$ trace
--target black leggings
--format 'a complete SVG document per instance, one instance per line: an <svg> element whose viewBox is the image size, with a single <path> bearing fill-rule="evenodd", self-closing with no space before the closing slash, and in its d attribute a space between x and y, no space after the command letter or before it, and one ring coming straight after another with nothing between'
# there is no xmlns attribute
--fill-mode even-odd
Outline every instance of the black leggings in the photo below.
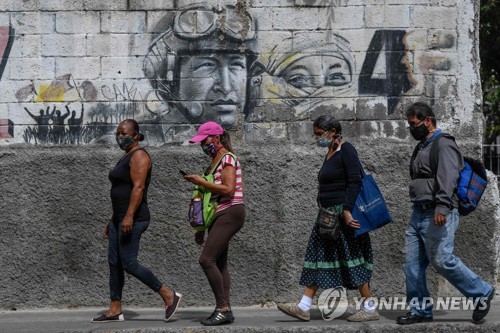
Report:
<svg viewBox="0 0 500 333"><path fill-rule="evenodd" d="M228 248L230 239L240 230L244 223L245 215L245 209L244 205L236 205L225 209L215 215L215 219L210 229L203 249L199 258L199 262L203 269L206 275L216 299L216 305L218 309L226 306L230 306L229 296L230 288L230 277L228 269Z"/></svg>

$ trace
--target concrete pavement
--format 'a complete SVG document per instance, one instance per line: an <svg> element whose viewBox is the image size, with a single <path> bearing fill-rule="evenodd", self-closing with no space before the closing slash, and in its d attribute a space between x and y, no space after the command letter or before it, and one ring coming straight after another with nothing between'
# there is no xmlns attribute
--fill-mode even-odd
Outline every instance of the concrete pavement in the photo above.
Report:
<svg viewBox="0 0 500 333"><path fill-rule="evenodd" d="M301 322L285 315L275 308L232 307L236 320L233 324L215 327L204 327L198 322L212 312L213 308L180 308L176 314L174 320L167 323L163 322L163 311L159 309L129 309L124 312L125 322L96 324L89 322L91 318L103 312L102 308L91 308L68 310L0 311L0 333L51 333L70 332L74 333L93 332L155 333L164 332L313 332L426 332L487 332L500 331L500 297L497 293L485 322L479 325L471 322L472 311L434 311L434 322L402 326L395 324L395 318L405 311L380 311L381 319L377 321L364 323L351 323L342 318L326 321L322 319L320 311L315 307L312 311L312 317L310 322Z"/></svg>

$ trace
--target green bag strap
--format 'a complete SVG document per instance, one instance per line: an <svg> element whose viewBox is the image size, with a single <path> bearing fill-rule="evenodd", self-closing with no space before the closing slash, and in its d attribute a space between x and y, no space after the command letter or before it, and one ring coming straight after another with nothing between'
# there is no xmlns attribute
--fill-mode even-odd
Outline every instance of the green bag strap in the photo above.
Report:
<svg viewBox="0 0 500 333"><path fill-rule="evenodd" d="M229 153L225 153L219 160L218 163L214 166L209 175L211 174L213 175L218 166L222 163L222 159L227 155L228 155L232 156L236 161L237 159L236 155L230 152L227 152Z"/></svg>
<svg viewBox="0 0 500 333"><path fill-rule="evenodd" d="M208 175L203 175L202 177L206 179L208 181L213 182L214 174L214 173L217 168L221 163L223 158L227 155L228 155L232 156L236 161L237 159L236 155L230 152L228 152L223 155L219 160L215 166L213 167ZM194 190L193 193L192 198L199 197L203 197L205 202L205 198L206 199L210 200L210 196L204 196L205 190L202 186L196 185Z"/></svg>

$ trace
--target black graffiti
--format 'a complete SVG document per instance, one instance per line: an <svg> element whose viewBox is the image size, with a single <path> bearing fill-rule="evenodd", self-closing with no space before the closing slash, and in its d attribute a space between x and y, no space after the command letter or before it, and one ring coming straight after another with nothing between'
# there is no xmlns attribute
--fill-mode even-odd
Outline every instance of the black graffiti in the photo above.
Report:
<svg viewBox="0 0 500 333"><path fill-rule="evenodd" d="M1 58L0 65L0 79L1 79L12 47L14 40L14 35L15 29L11 26L7 27L0 27L0 60Z"/></svg>
<svg viewBox="0 0 500 333"><path fill-rule="evenodd" d="M28 108L25 107L25 111L36 121L37 125L27 127L23 134L24 140L31 143L40 144L52 143L55 144L75 144L84 143L82 140L82 133L86 133L91 131L83 126L84 105L82 103L80 117L76 118L76 110L72 111L68 105L65 106L66 112L64 115L55 105L51 111L49 105L45 110L41 108L39 115L37 116L30 112ZM71 115L66 124L65 125L65 120ZM87 140L86 144L91 140Z"/></svg>
<svg viewBox="0 0 500 333"><path fill-rule="evenodd" d="M115 104L113 106L104 103L100 103L94 108L88 112L92 124L99 124L118 123L125 119L130 118L134 118L135 115L139 113L140 107L140 103L136 101L129 101Z"/></svg>
<svg viewBox="0 0 500 333"><path fill-rule="evenodd" d="M74 144L75 143L80 143L80 134L82 127L83 123L84 107L82 103L80 117L76 119L76 112L75 110L71 111L71 118L68 119L69 133L69 135L70 143ZM66 106L68 112L70 111L68 106Z"/></svg>
<svg viewBox="0 0 500 333"><path fill-rule="evenodd" d="M11 26L4 26L0 28L0 79L2 78L7 62L14 40L14 35L15 29ZM0 119L0 138L10 138L14 136L14 123L9 119Z"/></svg>
<svg viewBox="0 0 500 333"><path fill-rule="evenodd" d="M29 126L24 130L23 137L25 142L37 144L84 144L99 140L103 137L107 138L111 132L115 129L117 123L128 118L134 118L135 114L139 113L139 102L135 101L128 101L112 105L105 103L99 103L87 113L91 121L84 124L83 120L85 112L83 103L82 102L79 118L76 110L71 110L68 104L65 107L66 111L64 114L55 106L40 110L40 115L34 115L27 107L25 110L36 122L36 126Z"/></svg>
<svg viewBox="0 0 500 333"><path fill-rule="evenodd" d="M403 39L406 33L404 30L377 30L370 43L361 71L359 81L359 94L367 94L387 96L388 101L388 114L392 114L395 108L399 102L402 94L406 92L411 88L411 84L408 78L408 70L407 66L404 62L406 55L405 45ZM385 61L386 65L384 78L373 78L374 70L382 51L385 51Z"/></svg>
<svg viewBox="0 0 500 333"><path fill-rule="evenodd" d="M46 110L40 108L40 115L36 116L30 112L27 107L24 108L27 113L36 121L37 125L36 138L41 142L46 142L48 137L49 127L49 122L51 121L56 110L56 106L54 106L52 112L50 112L50 106L48 106Z"/></svg>
<svg viewBox="0 0 500 333"><path fill-rule="evenodd" d="M101 87L101 92L103 96L111 102L128 101L136 101L137 89L134 84L129 88L126 83L123 83L121 90L115 83L110 87L106 85Z"/></svg>
<svg viewBox="0 0 500 333"><path fill-rule="evenodd" d="M60 110L56 110L56 114L52 117L53 125L53 132L54 140L59 144L64 133L65 128L64 125L65 120L70 114L69 108L66 105L67 111L67 113L63 115L62 114Z"/></svg>

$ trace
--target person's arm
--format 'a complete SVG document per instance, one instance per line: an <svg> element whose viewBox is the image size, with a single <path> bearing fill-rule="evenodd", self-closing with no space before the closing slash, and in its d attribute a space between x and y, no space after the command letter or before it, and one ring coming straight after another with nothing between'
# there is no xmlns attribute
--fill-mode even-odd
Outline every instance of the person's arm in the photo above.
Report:
<svg viewBox="0 0 500 333"><path fill-rule="evenodd" d="M360 162L355 149L350 143L344 143L341 148L342 157L342 163L346 174L347 180L346 195L343 204L343 209L344 223L354 228L361 228L357 220L353 219L351 212L355 204L356 199L361 188L361 173Z"/></svg>
<svg viewBox="0 0 500 333"><path fill-rule="evenodd" d="M27 113L34 119L36 120L38 118L33 114L31 113L27 107L24 108Z"/></svg>
<svg viewBox="0 0 500 333"><path fill-rule="evenodd" d="M135 213L142 201L144 191L148 173L151 163L149 155L144 150L139 150L135 152L130 161L130 175L133 185L128 209L122 223L122 232L127 233L131 231L133 226Z"/></svg>
<svg viewBox="0 0 500 333"><path fill-rule="evenodd" d="M67 111L67 112L63 117L63 119L67 118L71 113L69 108L67 104L65 107Z"/></svg>
<svg viewBox="0 0 500 333"><path fill-rule="evenodd" d="M111 223L113 223L114 215L112 212L110 219L108 223L105 227L103 233L104 238L107 239L109 238L109 228Z"/></svg>
<svg viewBox="0 0 500 333"><path fill-rule="evenodd" d="M222 184L216 184L207 181L199 175L188 175L183 178L197 185L202 186L210 191L210 192L221 195L231 197L234 195L236 188L236 162L232 156L226 155L221 163L223 168L221 174L221 180Z"/></svg>
<svg viewBox="0 0 500 333"><path fill-rule="evenodd" d="M435 216L435 223L439 225L446 223L446 217L452 208L453 204L452 198L456 189L460 172L463 167L463 160L460 152L456 144L452 139L442 138L439 140L438 153L438 162L435 179L436 185L436 190L435 199L436 203Z"/></svg>

